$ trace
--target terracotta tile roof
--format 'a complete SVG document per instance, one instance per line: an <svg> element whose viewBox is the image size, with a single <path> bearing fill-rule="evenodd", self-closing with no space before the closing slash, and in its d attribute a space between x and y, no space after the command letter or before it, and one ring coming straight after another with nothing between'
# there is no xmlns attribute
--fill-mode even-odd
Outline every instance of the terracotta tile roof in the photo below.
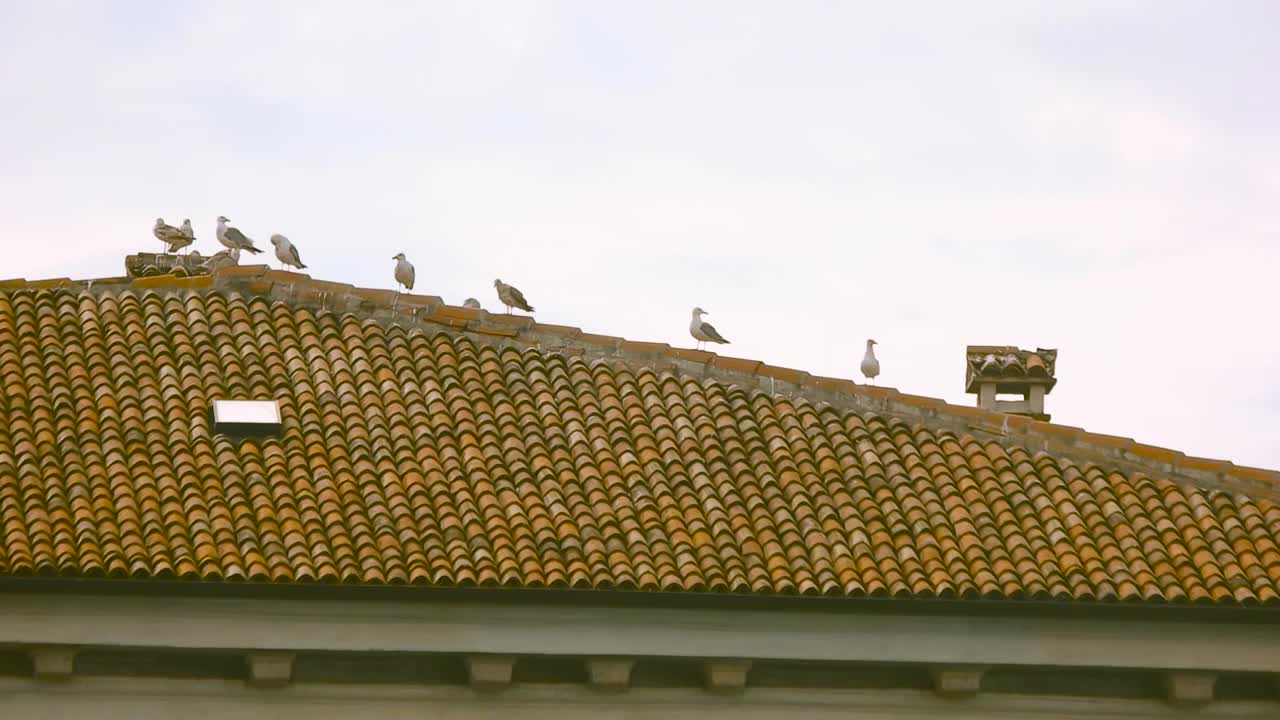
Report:
<svg viewBox="0 0 1280 720"><path fill-rule="evenodd" d="M437 297L392 295L255 267L235 267L202 277L0 283L0 574L528 587L627 588L656 591L1055 599L1280 605L1280 513L1277 474L1184 455L1132 442L742 360L602 336L444 305ZM208 411L213 398L276 398L284 420L281 437L237 441L211 432Z"/></svg>

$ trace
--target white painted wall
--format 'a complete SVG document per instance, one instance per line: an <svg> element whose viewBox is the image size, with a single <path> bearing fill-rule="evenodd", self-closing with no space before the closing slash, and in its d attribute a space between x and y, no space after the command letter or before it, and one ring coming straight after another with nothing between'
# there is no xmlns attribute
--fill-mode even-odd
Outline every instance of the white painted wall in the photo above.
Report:
<svg viewBox="0 0 1280 720"><path fill-rule="evenodd" d="M370 651L774 659L943 665L963 664L1169 669L1280 673L1280 625L1221 625L1119 621L763 611L735 612L700 610L405 603L347 603L321 601L24 595L0 595L0 644L26 645L59 644L163 648Z"/></svg>
<svg viewBox="0 0 1280 720"><path fill-rule="evenodd" d="M257 690L232 681L78 678L62 684L14 678L0 681L0 719L61 720L86 717L95 720L182 720L234 718L240 720L420 720L424 718L456 720L778 720L919 720L945 718L954 720L1156 720L1185 716L1205 720L1274 720L1280 716L1280 702L1218 703L1202 709L1179 710L1159 701L1127 701L1009 696L980 696L972 699L948 700L923 691L748 690L743 695L722 697L694 689L636 689L620 695L603 694L580 686L521 686L490 696L459 687L351 686L294 686L278 690Z"/></svg>

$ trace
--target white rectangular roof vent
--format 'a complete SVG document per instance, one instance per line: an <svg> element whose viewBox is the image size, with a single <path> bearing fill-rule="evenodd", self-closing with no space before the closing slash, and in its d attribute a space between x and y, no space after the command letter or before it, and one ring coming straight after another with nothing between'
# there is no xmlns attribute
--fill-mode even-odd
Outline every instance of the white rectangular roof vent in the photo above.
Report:
<svg viewBox="0 0 1280 720"><path fill-rule="evenodd" d="M212 406L213 432L234 435L269 435L278 433L281 426L281 418L278 402L274 400L227 400L215 399Z"/></svg>

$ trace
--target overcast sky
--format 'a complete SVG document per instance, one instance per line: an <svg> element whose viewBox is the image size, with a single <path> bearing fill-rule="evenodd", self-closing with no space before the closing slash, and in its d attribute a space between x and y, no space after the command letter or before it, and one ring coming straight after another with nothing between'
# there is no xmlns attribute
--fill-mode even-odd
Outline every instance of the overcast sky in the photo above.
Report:
<svg viewBox="0 0 1280 720"><path fill-rule="evenodd" d="M699 304L732 344L724 352L842 378L855 376L866 337L878 339L884 385L965 405L963 347L978 343L1060 348L1059 385L1046 401L1055 421L1246 464L1280 469L1280 6L1274 1L854 2L117 2L0 0L0 278L121 275L125 254L159 247L149 232L155 217L194 220L201 253L217 251L213 218L222 213L262 245L273 231L292 237L315 278L392 288L392 255L403 250L417 266L418 290L458 303L471 294L493 309L493 277L517 284L538 309L537 318L602 333L689 346L688 311Z"/></svg>

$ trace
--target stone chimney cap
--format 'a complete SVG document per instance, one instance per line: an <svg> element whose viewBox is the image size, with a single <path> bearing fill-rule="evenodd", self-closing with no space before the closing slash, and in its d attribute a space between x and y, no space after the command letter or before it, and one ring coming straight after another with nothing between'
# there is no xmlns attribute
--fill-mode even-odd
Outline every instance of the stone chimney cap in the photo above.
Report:
<svg viewBox="0 0 1280 720"><path fill-rule="evenodd" d="M197 250L185 255L142 252L127 256L125 260L126 274L131 279L171 274L180 277L207 275L219 268L238 265L238 259L229 251L225 250L208 257L201 256Z"/></svg>
<svg viewBox="0 0 1280 720"><path fill-rule="evenodd" d="M1013 346L970 345L966 349L966 393L979 394L981 385L994 382L997 386L997 393L1018 392L1030 385L1041 385L1046 394L1056 385L1055 370L1057 349L1023 350Z"/></svg>

